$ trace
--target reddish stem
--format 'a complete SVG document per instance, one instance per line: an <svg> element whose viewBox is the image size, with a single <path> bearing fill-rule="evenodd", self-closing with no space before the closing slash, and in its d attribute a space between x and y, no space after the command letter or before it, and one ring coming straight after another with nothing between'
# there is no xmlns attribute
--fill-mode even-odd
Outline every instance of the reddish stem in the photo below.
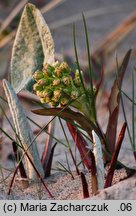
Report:
<svg viewBox="0 0 136 216"><path fill-rule="evenodd" d="M52 148L52 137L49 135L54 133L54 126L53 122L49 122L51 123L48 125L48 134L46 138L46 141L42 156L41 160L44 171L46 172L46 171L50 157ZM51 119L53 118L51 117L50 117Z"/></svg>
<svg viewBox="0 0 136 216"><path fill-rule="evenodd" d="M83 162L88 169L89 170L91 170L92 166L91 157L91 155L89 151L89 147L88 144L81 134L77 129L77 128L72 125L71 123L67 122L67 125L70 132L76 144L81 156L81 158Z"/></svg>
<svg viewBox="0 0 136 216"><path fill-rule="evenodd" d="M21 159L19 152L17 150L18 148L16 143L14 142L12 142L13 151L15 156L16 162L18 163L19 161L19 171L22 178L27 178L26 172L24 168L24 166L22 162L23 161L19 159Z"/></svg>
<svg viewBox="0 0 136 216"><path fill-rule="evenodd" d="M92 194L95 194L96 193L98 188L97 185L97 184L96 167L94 155L92 151L90 150L89 149L88 143L86 141L81 134L77 129L77 128L72 125L71 123L67 122L67 125L72 136L76 144L81 156L81 160L82 158L83 163L91 173L92 177Z"/></svg>
<svg viewBox="0 0 136 216"><path fill-rule="evenodd" d="M84 198L88 198L89 197L88 184L86 180L86 179L85 175L81 172L80 174L82 183L83 195Z"/></svg>
<svg viewBox="0 0 136 216"><path fill-rule="evenodd" d="M133 152L135 160L136 162L136 151Z"/></svg>
<svg viewBox="0 0 136 216"><path fill-rule="evenodd" d="M24 152L28 158L36 173L38 177L42 183L46 190L50 196L52 199L53 197L53 196L47 187L43 179L39 173L33 162L29 156L25 149L24 150L23 148ZM14 174L11 181L8 193L8 195L10 195L12 186L15 178L15 176L19 168L19 162L14 172Z"/></svg>
<svg viewBox="0 0 136 216"><path fill-rule="evenodd" d="M9 188L8 195L10 195L11 191L14 181L16 175L19 168L19 164L18 164L15 170L12 178L10 183Z"/></svg>
<svg viewBox="0 0 136 216"><path fill-rule="evenodd" d="M50 176L51 173L52 160L53 160L54 151L57 144L57 142L55 143L51 150L50 156L47 164L47 163L46 170L44 169L45 170L45 177L47 177ZM43 168L44 168L44 167Z"/></svg>
<svg viewBox="0 0 136 216"><path fill-rule="evenodd" d="M105 185L104 187L106 188L111 186L113 177L117 162L117 160L120 150L122 142L124 138L125 133L127 124L126 125L126 121L123 125L119 135L118 138L115 149L113 153L112 159L111 160L109 169L107 175Z"/></svg>

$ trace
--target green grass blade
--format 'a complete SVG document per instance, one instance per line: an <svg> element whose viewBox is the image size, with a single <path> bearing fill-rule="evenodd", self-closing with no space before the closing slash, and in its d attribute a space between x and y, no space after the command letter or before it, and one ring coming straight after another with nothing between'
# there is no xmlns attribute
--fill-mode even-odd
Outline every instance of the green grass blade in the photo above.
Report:
<svg viewBox="0 0 136 216"><path fill-rule="evenodd" d="M74 179L74 177L71 170L68 158L67 153L65 151L66 160L66 164L67 162L68 169L71 174L72 179Z"/></svg>
<svg viewBox="0 0 136 216"><path fill-rule="evenodd" d="M15 133L15 129L7 116L1 104L0 103L0 108L2 111L5 117L12 129L15 134L16 132ZM17 135L18 134L16 134L16 135Z"/></svg>
<svg viewBox="0 0 136 216"><path fill-rule="evenodd" d="M135 106L136 104L136 102L131 99L122 89L121 91L129 101L133 103Z"/></svg>
<svg viewBox="0 0 136 216"><path fill-rule="evenodd" d="M58 118L63 132L64 136L66 140L68 149L71 149L69 141L66 133L61 119L59 118L61 117Z"/></svg>
<svg viewBox="0 0 136 216"><path fill-rule="evenodd" d="M62 170L70 174L71 176L71 173L62 163L58 161L58 164L64 169Z"/></svg>
<svg viewBox="0 0 136 216"><path fill-rule="evenodd" d="M8 103L7 100L0 96L0 99L6 103Z"/></svg>
<svg viewBox="0 0 136 216"><path fill-rule="evenodd" d="M79 173L79 171L77 166L76 161L75 159L72 151L71 148L68 138L63 125L62 122L62 121L59 117L59 119L62 129L63 132L68 146L68 149L70 153L72 159L76 170L77 172L78 175Z"/></svg>
<svg viewBox="0 0 136 216"><path fill-rule="evenodd" d="M45 132L48 134L54 139L58 142L66 147L66 146L62 141L58 139L54 136L53 135L48 133L49 132L44 129L44 133ZM29 117L27 115L27 119L33 123L34 124L41 129L42 129L42 127ZM0 99L1 99L6 103L8 103L7 100L6 100L2 97L0 95ZM37 104L44 108L46 107L41 104L42 103L34 102ZM15 141L13 139L8 136L10 140ZM13 127L11 123L12 122L9 122L12 128L13 130ZM4 132L6 136L9 135L5 132ZM8 118L7 116L5 117ZM8 120L10 119L6 119ZM14 131L15 133L15 130Z"/></svg>
<svg viewBox="0 0 136 216"><path fill-rule="evenodd" d="M91 60L90 49L89 44L88 33L85 17L83 13L82 17L83 15L84 30L85 30L86 44L87 49L88 61L89 70L90 82L91 93L92 99L92 105L93 113L95 121L96 121L96 112L95 103L95 99L93 87L93 80L92 67Z"/></svg>
<svg viewBox="0 0 136 216"><path fill-rule="evenodd" d="M7 133L4 129L0 128L1 131L13 142L15 142L15 140L8 134ZM16 143L18 146L18 147L22 148L22 146L16 142Z"/></svg>
<svg viewBox="0 0 136 216"><path fill-rule="evenodd" d="M15 141L14 140L11 136L6 133L6 131L4 131L1 127L0 129L11 141Z"/></svg>
<svg viewBox="0 0 136 216"><path fill-rule="evenodd" d="M120 97L122 109L124 117L124 119L127 124L127 130L129 138L131 143L132 149L134 152L134 146L130 131L128 124L128 122L125 109L123 98L121 89L119 83L118 77L119 69L117 55L116 58L116 62L117 72L116 70L117 74L117 78L118 86L120 93Z"/></svg>
<svg viewBox="0 0 136 216"><path fill-rule="evenodd" d="M87 93L84 83L83 78L81 72L81 70L79 62L77 49L76 40L76 35L75 24L73 24L73 32L74 46L76 61L79 72L80 78L82 85L82 86L84 90L85 95L86 93L87 99L88 97Z"/></svg>
<svg viewBox="0 0 136 216"><path fill-rule="evenodd" d="M56 141L66 147L68 146L61 141L62 140L57 139L54 135L50 133L46 130L43 130L43 132L47 133L49 135ZM40 129L42 129L42 127L37 123L29 117L27 115L27 119L34 124Z"/></svg>

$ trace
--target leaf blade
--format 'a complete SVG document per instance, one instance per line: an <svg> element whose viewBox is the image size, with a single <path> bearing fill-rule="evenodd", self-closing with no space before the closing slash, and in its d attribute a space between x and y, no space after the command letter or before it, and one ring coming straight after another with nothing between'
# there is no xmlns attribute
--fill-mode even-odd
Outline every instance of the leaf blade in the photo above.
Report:
<svg viewBox="0 0 136 216"><path fill-rule="evenodd" d="M106 136L108 141L110 145L110 151L113 152L115 146L116 140L116 136L117 126L119 110L120 98L120 92L118 84L119 84L121 88L122 84L126 69L130 58L131 52L131 50L129 50L126 54L119 69L118 78L116 78L112 87L111 93L110 96L108 105L109 113L109 118L106 132Z"/></svg>
<svg viewBox="0 0 136 216"><path fill-rule="evenodd" d="M52 37L49 28L43 18L42 15L38 9L33 5L29 3L25 6L17 32L15 40L12 51L11 66L11 82L14 89L16 93L25 88L31 92L34 81L32 77L33 72L38 69L42 69L43 63L53 63L54 61L54 45Z"/></svg>

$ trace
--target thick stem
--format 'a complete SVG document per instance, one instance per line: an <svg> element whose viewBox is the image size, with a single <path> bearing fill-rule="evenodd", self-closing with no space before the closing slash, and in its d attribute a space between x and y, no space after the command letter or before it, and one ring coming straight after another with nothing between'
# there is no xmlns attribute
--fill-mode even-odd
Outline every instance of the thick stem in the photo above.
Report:
<svg viewBox="0 0 136 216"><path fill-rule="evenodd" d="M47 136L45 145L42 156L41 160L43 167L44 172L46 173L46 169L50 158L52 147L52 137L49 135L54 133L54 122L51 122L48 127L48 132L49 134ZM50 117L50 122L52 118L53 117Z"/></svg>

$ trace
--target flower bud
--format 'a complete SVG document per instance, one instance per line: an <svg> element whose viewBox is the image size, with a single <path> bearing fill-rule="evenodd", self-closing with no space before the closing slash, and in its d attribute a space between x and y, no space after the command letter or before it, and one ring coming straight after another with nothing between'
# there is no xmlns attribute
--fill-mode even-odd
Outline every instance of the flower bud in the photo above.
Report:
<svg viewBox="0 0 136 216"><path fill-rule="evenodd" d="M42 92L44 91L38 91L40 90L36 91L36 95L39 97L42 97Z"/></svg>
<svg viewBox="0 0 136 216"><path fill-rule="evenodd" d="M33 91L35 91L35 92L39 90L40 91L42 91L42 86L41 86L37 83L36 82L33 86Z"/></svg>
<svg viewBox="0 0 136 216"><path fill-rule="evenodd" d="M53 75L46 70L42 69L43 72L46 77L49 77Z"/></svg>
<svg viewBox="0 0 136 216"><path fill-rule="evenodd" d="M77 99L79 95L78 92L79 91L73 90L71 93L71 99Z"/></svg>
<svg viewBox="0 0 136 216"><path fill-rule="evenodd" d="M43 72L42 72L38 70L33 74L33 78L37 81L40 79L42 79L44 77Z"/></svg>
<svg viewBox="0 0 136 216"><path fill-rule="evenodd" d="M50 97L44 97L46 98L42 98L40 99L41 103L49 103L51 101Z"/></svg>
<svg viewBox="0 0 136 216"><path fill-rule="evenodd" d="M80 77L79 70L77 69L76 68L75 77L76 78Z"/></svg>
<svg viewBox="0 0 136 216"><path fill-rule="evenodd" d="M95 94L97 90L96 86L93 86L93 90L94 94Z"/></svg>
<svg viewBox="0 0 136 216"><path fill-rule="evenodd" d="M80 87L81 85L81 81L79 77L77 77L74 79L74 83L76 87Z"/></svg>
<svg viewBox="0 0 136 216"><path fill-rule="evenodd" d="M46 87L49 83L49 80L46 78L45 78L38 80L38 82L37 83L42 86L45 85Z"/></svg>
<svg viewBox="0 0 136 216"><path fill-rule="evenodd" d="M68 64L65 62L63 62L61 63L59 68L64 72L62 73L69 74L70 72L70 70Z"/></svg>
<svg viewBox="0 0 136 216"><path fill-rule="evenodd" d="M49 105L52 107L57 107L59 104L59 102L56 102L53 101L49 102Z"/></svg>
<svg viewBox="0 0 136 216"><path fill-rule="evenodd" d="M52 95L52 91L50 89L46 89L42 91L42 96L43 98L50 97Z"/></svg>
<svg viewBox="0 0 136 216"><path fill-rule="evenodd" d="M71 77L69 76L67 76L63 78L62 81L64 84L65 85L67 86L71 84Z"/></svg>
<svg viewBox="0 0 136 216"><path fill-rule="evenodd" d="M54 79L53 82L53 86L57 86L61 83L60 79Z"/></svg>
<svg viewBox="0 0 136 216"><path fill-rule="evenodd" d="M62 106L63 105L64 106L68 104L69 100L66 98L62 98L60 102Z"/></svg>
<svg viewBox="0 0 136 216"><path fill-rule="evenodd" d="M56 67L54 73L55 76L59 78L62 77L63 74L61 73L64 72L60 69L62 68Z"/></svg>
<svg viewBox="0 0 136 216"><path fill-rule="evenodd" d="M55 68L60 66L60 65L59 61L55 61L55 63L53 63L53 67Z"/></svg>
<svg viewBox="0 0 136 216"><path fill-rule="evenodd" d="M53 70L54 72L54 67L47 63L43 66L43 69L42 70L45 75L45 76L49 77L52 76Z"/></svg>
<svg viewBox="0 0 136 216"><path fill-rule="evenodd" d="M58 102L61 96L61 90L56 90L55 89L54 94L53 100L56 102Z"/></svg>

